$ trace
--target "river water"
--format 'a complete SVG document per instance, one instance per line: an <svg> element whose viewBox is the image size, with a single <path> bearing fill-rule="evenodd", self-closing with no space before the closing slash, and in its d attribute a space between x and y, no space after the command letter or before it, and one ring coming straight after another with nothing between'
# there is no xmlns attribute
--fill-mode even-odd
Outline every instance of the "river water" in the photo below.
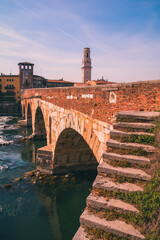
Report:
<svg viewBox="0 0 160 240"><path fill-rule="evenodd" d="M91 186L96 175L96 171L93 171L77 174L74 181L65 182L60 184L50 185L31 184L30 182L25 180L15 181L15 179L23 177L24 173L36 169L35 158L37 148L46 145L45 141L32 141L17 143L13 143L14 140L31 134L31 129L17 126L17 118L9 117L0 117L0 143L9 142L11 144L0 146L0 240L71 240L79 226L79 218L86 204L86 198L89 194L89 189ZM12 186L6 189L5 184L9 184Z"/></svg>

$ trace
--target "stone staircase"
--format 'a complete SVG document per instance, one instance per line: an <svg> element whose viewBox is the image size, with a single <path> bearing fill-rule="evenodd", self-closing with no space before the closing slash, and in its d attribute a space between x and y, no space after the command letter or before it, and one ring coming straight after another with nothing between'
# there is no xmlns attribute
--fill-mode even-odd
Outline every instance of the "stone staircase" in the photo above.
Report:
<svg viewBox="0 0 160 240"><path fill-rule="evenodd" d="M113 235L119 239L125 239L142 240L146 238L140 231L140 229L124 219L124 214L138 214L139 210L133 205L119 199L118 198L118 194L138 192L143 191L145 184L151 179L151 175L148 170L152 162L153 156L156 150L152 143L154 141L155 137L151 130L155 127L155 121L160 120L160 113L152 112L119 112L117 116L116 122L113 129L110 134L110 139L107 143L107 150L103 155L97 169L98 170L98 174L93 184L92 192L88 197L86 203L88 205L80 217L80 223L81 225L74 237L73 240L98 239L113 239ZM96 237L95 234L96 230L101 231L108 234L107 237ZM109 219L113 215L113 219Z"/></svg>

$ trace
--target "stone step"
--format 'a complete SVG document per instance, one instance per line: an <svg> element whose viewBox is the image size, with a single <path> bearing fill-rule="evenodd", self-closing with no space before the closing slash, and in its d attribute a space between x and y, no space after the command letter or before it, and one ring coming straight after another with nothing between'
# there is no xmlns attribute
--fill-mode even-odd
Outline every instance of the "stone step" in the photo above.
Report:
<svg viewBox="0 0 160 240"><path fill-rule="evenodd" d="M85 232L83 227L81 226L80 226L73 238L72 240L89 240L89 236L88 238L87 235Z"/></svg>
<svg viewBox="0 0 160 240"><path fill-rule="evenodd" d="M111 160L115 160L120 161L127 162L135 164L142 164L140 165L150 164L150 159L142 156L128 155L122 155L114 153L106 152L104 154L103 152L103 157L104 161Z"/></svg>
<svg viewBox="0 0 160 240"><path fill-rule="evenodd" d="M142 240L146 238L136 229L131 225L119 220L111 221L107 221L104 219L102 219L90 213L86 210L81 214L80 221L81 224L86 226L89 227L100 229L106 232L107 232L123 237L134 240Z"/></svg>
<svg viewBox="0 0 160 240"><path fill-rule="evenodd" d="M127 183L120 183L112 181L110 178L106 177L105 177L98 175L93 183L93 188L96 188L101 190L110 191L115 191L119 192L128 193L139 191L143 191L143 188L139 186L135 185L137 184Z"/></svg>
<svg viewBox="0 0 160 240"><path fill-rule="evenodd" d="M126 122L120 122L118 123L114 123L113 126L114 128L119 129L127 129L125 130L130 129L132 129L136 131L146 131L151 129L155 127L157 125L150 123L138 123L128 122L130 123Z"/></svg>
<svg viewBox="0 0 160 240"><path fill-rule="evenodd" d="M116 114L117 120L120 120L125 119L129 121L135 120L133 121L149 122L153 122L159 120L160 120L160 113L158 112L154 112L138 111L124 111L117 113L117 116Z"/></svg>
<svg viewBox="0 0 160 240"><path fill-rule="evenodd" d="M115 211L120 212L131 213L135 213L135 214L139 213L139 210L132 205L124 202L120 200L111 198L109 199L104 198L106 197L100 196L95 196L95 195L91 193L88 197L87 200L87 206L90 207L100 210L101 209L113 209Z"/></svg>
<svg viewBox="0 0 160 240"><path fill-rule="evenodd" d="M114 167L103 161L103 158L102 160L98 166L98 174L111 174L121 176L128 177L141 180L147 181L151 179L151 176L147 174L147 173L140 169L131 168L115 167Z"/></svg>
<svg viewBox="0 0 160 240"><path fill-rule="evenodd" d="M144 134L147 138L147 136L154 137L155 135L150 133L144 132L125 132L113 129L110 133L110 137L115 139L116 138L123 138L123 137L127 138L134 137L135 135L139 136L143 135L144 137Z"/></svg>
<svg viewBox="0 0 160 240"><path fill-rule="evenodd" d="M155 148L152 146L143 144L133 143L122 143L116 140L109 139L106 144L107 144L108 147L113 148L123 149L132 150L136 150L140 148L144 151L146 151L148 153L153 153L155 152Z"/></svg>

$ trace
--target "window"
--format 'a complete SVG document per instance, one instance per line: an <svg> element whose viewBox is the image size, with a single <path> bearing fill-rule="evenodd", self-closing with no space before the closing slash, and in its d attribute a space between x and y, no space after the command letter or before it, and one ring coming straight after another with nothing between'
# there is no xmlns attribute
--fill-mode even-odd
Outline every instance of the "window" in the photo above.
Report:
<svg viewBox="0 0 160 240"><path fill-rule="evenodd" d="M88 57L88 52L87 54L87 59Z"/></svg>
<svg viewBox="0 0 160 240"><path fill-rule="evenodd" d="M21 65L21 69L24 69L24 65Z"/></svg>
<svg viewBox="0 0 160 240"><path fill-rule="evenodd" d="M33 67L29 66L29 70L30 69Z"/></svg>
<svg viewBox="0 0 160 240"><path fill-rule="evenodd" d="M29 66L25 65L25 69L28 69L28 67Z"/></svg>

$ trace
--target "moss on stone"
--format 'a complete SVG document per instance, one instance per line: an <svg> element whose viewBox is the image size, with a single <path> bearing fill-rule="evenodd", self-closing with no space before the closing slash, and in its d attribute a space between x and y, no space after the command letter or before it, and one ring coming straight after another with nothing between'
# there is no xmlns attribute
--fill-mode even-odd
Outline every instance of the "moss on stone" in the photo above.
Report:
<svg viewBox="0 0 160 240"><path fill-rule="evenodd" d="M140 148L134 149L135 150L131 149L123 149L111 148L110 147L109 152L111 152L124 155L130 155L143 156L147 156L150 154Z"/></svg>
<svg viewBox="0 0 160 240"><path fill-rule="evenodd" d="M143 144L154 145L156 144L156 141L155 136L147 135L141 134L143 135L133 134L132 135L127 137L122 135L119 139L121 143L122 142L126 142L137 143Z"/></svg>
<svg viewBox="0 0 160 240"><path fill-rule="evenodd" d="M131 217L129 220L138 226L142 227L144 234L148 237L145 239L150 240L156 240L160 239L160 166L156 171L155 175L146 185L143 192L124 193L118 192L112 192L101 190L96 189L97 194L101 195L105 197L114 197L134 205L139 209L139 214ZM154 237L156 236L157 238Z"/></svg>
<svg viewBox="0 0 160 240"><path fill-rule="evenodd" d="M98 240L96 239L105 240L127 240L127 238L122 237L114 235L115 234L109 233L108 233L100 229L95 228L85 227L85 231L86 231L90 238L90 240Z"/></svg>

